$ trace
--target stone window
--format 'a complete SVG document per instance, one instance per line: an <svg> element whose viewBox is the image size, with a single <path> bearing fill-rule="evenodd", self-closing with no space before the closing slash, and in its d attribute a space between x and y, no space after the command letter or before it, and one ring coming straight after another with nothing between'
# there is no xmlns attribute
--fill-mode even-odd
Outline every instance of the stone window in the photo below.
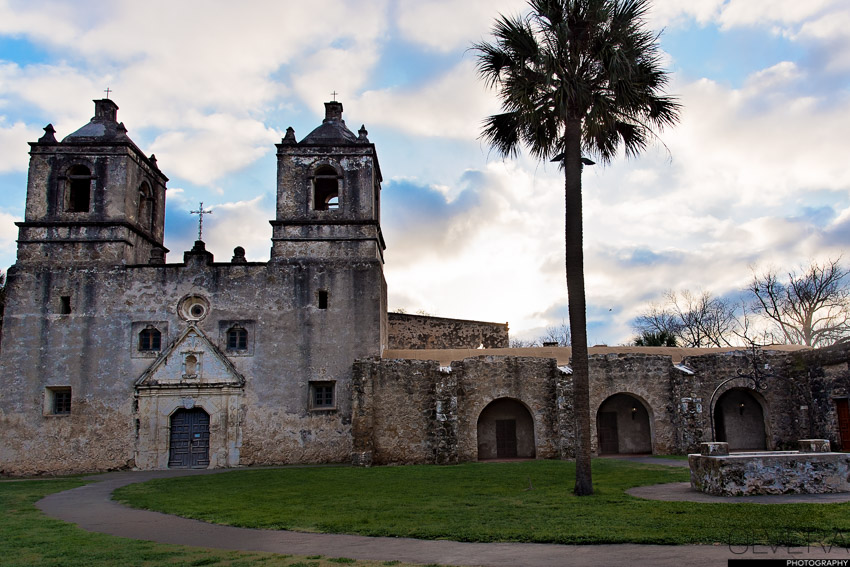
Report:
<svg viewBox="0 0 850 567"><path fill-rule="evenodd" d="M70 386L55 386L46 388L44 398L44 415L70 415L71 409L72 392Z"/></svg>
<svg viewBox="0 0 850 567"><path fill-rule="evenodd" d="M139 199L137 219L139 224L146 230L153 232L155 225L155 202L152 191L149 184L146 181L141 184L139 191Z"/></svg>
<svg viewBox="0 0 850 567"><path fill-rule="evenodd" d="M248 333L246 329L237 325L235 325L227 330L227 350L246 350L248 341Z"/></svg>
<svg viewBox="0 0 850 567"><path fill-rule="evenodd" d="M128 345L131 358L155 358L159 356L163 349L168 343L168 332L169 326L167 321L133 321L130 328Z"/></svg>
<svg viewBox="0 0 850 567"><path fill-rule="evenodd" d="M329 410L336 409L335 402L335 381L310 382L310 407L314 410Z"/></svg>
<svg viewBox="0 0 850 567"><path fill-rule="evenodd" d="M71 296L60 296L59 315L67 315L71 313Z"/></svg>
<svg viewBox="0 0 850 567"><path fill-rule="evenodd" d="M219 328L219 344L228 356L253 356L255 328L256 324L255 320L221 320L218 322Z"/></svg>
<svg viewBox="0 0 850 567"><path fill-rule="evenodd" d="M86 166L80 165L75 165L70 169L67 177L68 181L66 199L66 212L88 212L90 209L92 176L90 171Z"/></svg>
<svg viewBox="0 0 850 567"><path fill-rule="evenodd" d="M210 310L209 300L201 296L191 295L182 298L178 306L178 314L185 320L192 322L199 321L205 318L208 314Z"/></svg>
<svg viewBox="0 0 850 567"><path fill-rule="evenodd" d="M323 310L328 308L328 290L318 290L318 308Z"/></svg>
<svg viewBox="0 0 850 567"><path fill-rule="evenodd" d="M149 325L139 333L138 351L159 351L161 348L161 334L159 330L154 327Z"/></svg>
<svg viewBox="0 0 850 567"><path fill-rule="evenodd" d="M315 210L335 210L339 209L339 176L336 170L332 166L324 165L316 169L313 180L314 192L313 206Z"/></svg>

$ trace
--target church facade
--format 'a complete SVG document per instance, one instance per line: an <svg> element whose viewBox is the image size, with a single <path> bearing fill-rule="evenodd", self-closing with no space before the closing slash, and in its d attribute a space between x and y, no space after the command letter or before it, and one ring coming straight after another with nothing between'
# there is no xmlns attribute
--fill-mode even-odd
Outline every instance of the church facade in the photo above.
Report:
<svg viewBox="0 0 850 567"><path fill-rule="evenodd" d="M298 143L291 129L277 147L278 174L276 218L272 221L272 247L269 262L247 262L240 247L229 261L217 262L199 239L178 263L166 263L163 243L166 179L153 156L145 156L128 137L113 100L98 100L92 122L58 142L50 125L43 138L32 144L25 220L19 224L18 261L9 271L2 347L0 411L0 469L10 474L127 468L216 467L287 462L337 462L350 458L350 377L354 359L379 355L386 342L386 286L383 274L383 238L379 221L381 176L375 148L362 129L356 136L343 124L341 103L328 103L326 120Z"/></svg>
<svg viewBox="0 0 850 567"><path fill-rule="evenodd" d="M167 180L153 155L147 157L129 138L112 99L97 100L91 122L59 141L52 126L31 147L25 218L19 225L18 262L8 271L6 307L0 347L0 474L12 475L122 469L207 468L296 463L449 463L488 458L570 458L575 452L569 348L507 349L508 325L388 313L380 214L381 174L376 151L364 127L355 134L344 123L341 103L327 102L324 122L298 142L291 128L277 146L277 201L268 262L248 262L239 246L229 260L216 261L200 237L179 262L168 262L163 240ZM803 437L821 437L850 450L850 348L847 344L817 351L795 348L751 353L664 349L591 349L591 400L594 452L599 453L684 453L715 436L742 450L787 448Z"/></svg>

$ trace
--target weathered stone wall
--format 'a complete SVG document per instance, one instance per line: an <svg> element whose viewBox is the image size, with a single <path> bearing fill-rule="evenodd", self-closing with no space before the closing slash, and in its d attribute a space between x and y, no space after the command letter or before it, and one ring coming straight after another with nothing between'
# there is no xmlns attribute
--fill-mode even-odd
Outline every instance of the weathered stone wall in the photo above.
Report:
<svg viewBox="0 0 850 567"><path fill-rule="evenodd" d="M628 354L607 354L589 356L590 378L590 404L592 415L596 416L599 409L606 400L617 394L626 394L647 412L653 452L665 454L676 452L676 439L675 430L672 425L673 413L671 406L670 387L671 375L674 371L670 357L654 355ZM598 419L591 419L591 447L594 452L598 452ZM620 418L620 435L629 435L629 428L641 428L641 423L634 421L624 421Z"/></svg>
<svg viewBox="0 0 850 567"><path fill-rule="evenodd" d="M559 371L554 360L517 357L502 357L483 356L452 363L452 374L458 378L458 460L469 461L478 459L478 421L481 414L488 405L497 400L504 399L517 400L530 414L534 424L534 439L537 458L555 458L559 456L556 432L559 418L556 389Z"/></svg>
<svg viewBox="0 0 850 567"><path fill-rule="evenodd" d="M211 408L211 435L221 441L211 452L217 465L347 461L351 450L350 366L356 358L380 354L384 283L380 263L335 261L210 264L211 254L187 254L187 264L76 269L10 269L0 373L3 383L0 393L0 470L8 474L28 474L48 470L56 473L161 466L168 454L167 417L177 405L151 400L158 396ZM156 321L162 330L163 352L188 326L178 307L186 296L203 297L210 303L207 315L193 324L222 352L246 382L226 395L214 388L197 390L198 382L177 377L146 391L139 401L136 383L157 359L138 355L138 322ZM252 330L250 351L228 352L220 322L241 321ZM71 387L72 401L70 415L45 415L43 398L50 387ZM335 405L331 408L311 408L310 381L335 383ZM59 296L71 297L71 314L59 314ZM317 290L328 291L327 309L317 307ZM177 374L181 365L169 365Z"/></svg>
<svg viewBox="0 0 850 567"><path fill-rule="evenodd" d="M805 432L805 419L799 413L800 398L805 396L800 384L789 378L788 354L766 350L758 373L763 377L761 390L756 390L752 380L737 376L739 369L742 373L753 375L752 355L749 351L743 350L719 354L688 357L683 360L683 365L693 370L695 375L684 377L684 382L677 387L679 393L684 394L679 401L681 410L685 404L684 398L701 399L702 413L690 419L693 429L683 430L685 438L678 449L682 452L697 450L697 439L711 440L712 413L723 395L732 390L744 391L759 403L764 416L765 440L764 449L777 450L796 444L796 440L808 436ZM678 423L685 423L689 420L680 414Z"/></svg>
<svg viewBox="0 0 850 567"><path fill-rule="evenodd" d="M389 349L447 349L464 348L475 349L482 345L486 348L505 348L509 346L508 324L495 323L396 313L388 313Z"/></svg>
<svg viewBox="0 0 850 567"><path fill-rule="evenodd" d="M437 384L441 382L444 376L436 362L400 360L381 361L377 359L358 360L354 366L352 382L353 398L352 429L354 433L354 452L370 452L369 458L372 464L427 463L435 462L438 430L446 419L445 414L439 421L436 392ZM448 421L455 421L455 416L449 416Z"/></svg>
<svg viewBox="0 0 850 567"><path fill-rule="evenodd" d="M557 436L559 421L565 419L565 411L559 411L557 402L560 373L552 359L531 359L512 357L479 357L453 363L451 367L440 367L436 361L370 359L357 361L354 366L353 378L352 425L355 459L360 461L367 452L366 461L373 464L420 463L448 464L478 459L478 416L492 401L506 399L516 400L527 409L534 423L535 454L539 458L554 458L559 456L559 440Z"/></svg>
<svg viewBox="0 0 850 567"><path fill-rule="evenodd" d="M825 348L797 353L789 357L787 366L789 375L808 395L805 399L800 400L797 412L804 425L805 437L829 439L834 447L842 447L835 401L850 399L850 343L845 343Z"/></svg>
<svg viewBox="0 0 850 567"><path fill-rule="evenodd" d="M599 452L599 410L616 412L620 452L649 450L657 455L698 451L699 443L711 438L711 409L726 392L746 392L748 403L757 402L762 415L765 448L786 448L815 431L831 428L826 438L837 436L837 424L831 415L815 421L815 428L808 428L807 412L798 410L807 403L831 408L834 417L834 398L847 391L847 348L836 353L816 355L804 350L801 356L778 351L765 351L760 371L772 374L763 381L763 389L757 391L751 381L737 376L737 371L752 371L752 361L747 351L712 352L687 358L675 365L669 355L635 353L590 355L590 377L592 449ZM467 357L441 369L436 361L390 359L361 361L355 365L355 407L362 407L362 420L354 410L354 451L370 450L376 463L471 461L477 459L481 434L477 427L483 411L495 400L514 400L527 410L533 422L536 458L571 458L576 454L572 375L567 367L559 367L553 358L489 356ZM799 374L822 376L813 403L805 401L807 394Z"/></svg>

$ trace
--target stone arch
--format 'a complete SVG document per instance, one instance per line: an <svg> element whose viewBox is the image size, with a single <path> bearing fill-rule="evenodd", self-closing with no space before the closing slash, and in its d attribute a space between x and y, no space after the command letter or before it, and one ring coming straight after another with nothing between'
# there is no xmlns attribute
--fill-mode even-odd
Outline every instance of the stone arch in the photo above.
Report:
<svg viewBox="0 0 850 567"><path fill-rule="evenodd" d="M150 185L147 181L143 181L139 188L138 202L137 221L142 228L153 233L156 225L155 219L156 209L155 197Z"/></svg>
<svg viewBox="0 0 850 567"><path fill-rule="evenodd" d="M208 468L210 464L210 415L203 408L195 406L191 408L177 408L169 417L169 449L168 468Z"/></svg>
<svg viewBox="0 0 850 567"><path fill-rule="evenodd" d="M325 163L318 164L313 174L313 206L314 210L334 210L339 209L342 177L341 173L332 165Z"/></svg>
<svg viewBox="0 0 850 567"><path fill-rule="evenodd" d="M716 441L727 442L730 450L763 450L767 449L766 405L762 397L753 389L742 387L733 387L728 390L718 397L713 409L713 413Z"/></svg>
<svg viewBox="0 0 850 567"><path fill-rule="evenodd" d="M650 406L640 397L630 393L621 392L610 396L601 403L597 411L597 437L599 454L629 454L652 453L653 449L652 412Z"/></svg>
<svg viewBox="0 0 850 567"><path fill-rule="evenodd" d="M66 176L67 182L65 197L65 212L89 212L91 204L91 191L93 176L89 166L80 164L75 164L69 168Z"/></svg>
<svg viewBox="0 0 850 567"><path fill-rule="evenodd" d="M479 460L502 458L535 458L536 452L534 421L530 411L525 404L515 398L499 398L489 403L480 413L477 423L478 455Z"/></svg>

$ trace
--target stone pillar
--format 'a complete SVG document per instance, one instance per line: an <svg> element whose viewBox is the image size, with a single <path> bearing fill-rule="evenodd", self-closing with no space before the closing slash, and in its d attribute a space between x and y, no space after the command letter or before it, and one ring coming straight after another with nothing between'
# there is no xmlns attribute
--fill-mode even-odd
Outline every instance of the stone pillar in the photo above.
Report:
<svg viewBox="0 0 850 567"><path fill-rule="evenodd" d="M435 454L435 464L458 464L458 402L457 397L458 381L451 367L440 368L435 385Z"/></svg>
<svg viewBox="0 0 850 567"><path fill-rule="evenodd" d="M573 396L573 387L572 376L560 367L557 372L555 385L556 401L556 415L558 450L561 459L573 459L576 455L576 448L574 418L574 413L572 404Z"/></svg>
<svg viewBox="0 0 850 567"><path fill-rule="evenodd" d="M798 441L799 451L802 453L826 453L831 452L830 441L826 439L803 439Z"/></svg>
<svg viewBox="0 0 850 567"><path fill-rule="evenodd" d="M700 454L704 456L725 456L729 455L729 447L727 442L704 442L700 444Z"/></svg>
<svg viewBox="0 0 850 567"><path fill-rule="evenodd" d="M352 465L368 467L372 465L374 420L373 413L373 375L376 369L376 363L370 360L356 360L353 367L351 387L352 399L352 423L353 451L350 456Z"/></svg>

